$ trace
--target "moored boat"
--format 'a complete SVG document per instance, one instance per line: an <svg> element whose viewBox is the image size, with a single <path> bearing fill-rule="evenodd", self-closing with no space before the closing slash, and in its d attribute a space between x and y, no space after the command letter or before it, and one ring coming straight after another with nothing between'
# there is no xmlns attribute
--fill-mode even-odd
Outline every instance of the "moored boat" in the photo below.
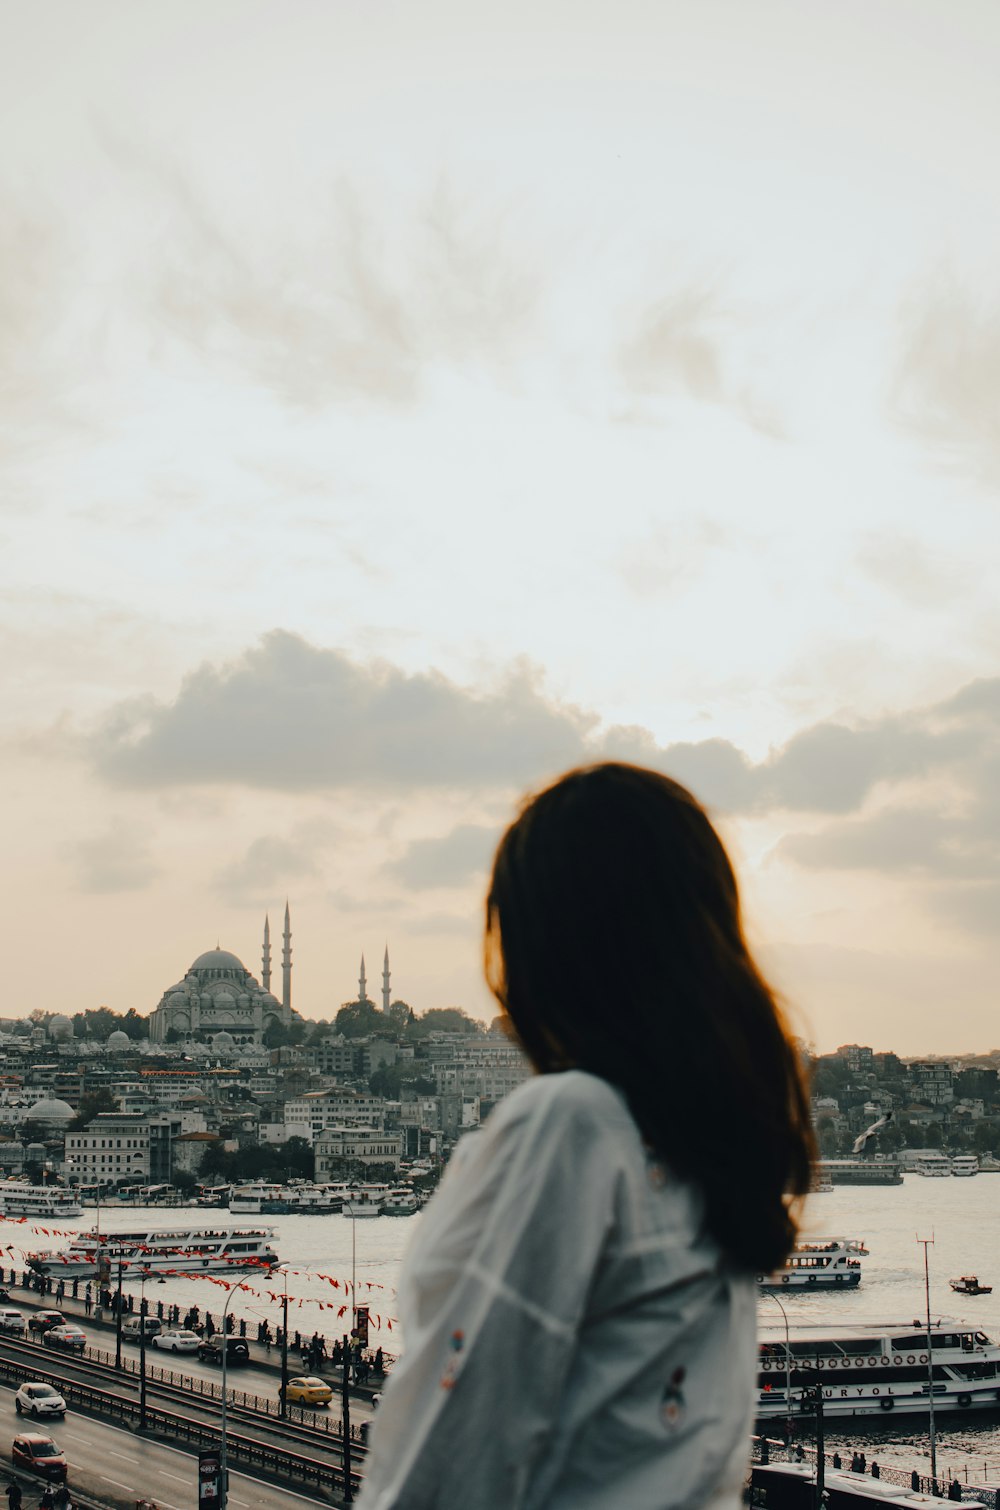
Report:
<svg viewBox="0 0 1000 1510"><path fill-rule="evenodd" d="M43 1216L55 1219L76 1217L82 1214L82 1207L78 1194L71 1188L53 1185L34 1185L21 1181L11 1181L0 1184L0 1215L8 1217L33 1216Z"/></svg>
<svg viewBox="0 0 1000 1510"><path fill-rule="evenodd" d="M810 1408L802 1399L804 1388L817 1382L822 1386L824 1414L829 1418L880 1415L926 1415L932 1381L935 1411L973 1412L997 1409L1000 1398L1000 1347L981 1331L960 1323L939 1321L928 1331L914 1329L913 1323L862 1325L835 1330L825 1326L791 1328L788 1336L771 1328L762 1331L757 1388L757 1416L762 1421Z"/></svg>
<svg viewBox="0 0 1000 1510"><path fill-rule="evenodd" d="M966 1275L949 1281L950 1286L953 1291L959 1294L972 1296L992 1293L992 1286L982 1285L976 1275Z"/></svg>
<svg viewBox="0 0 1000 1510"><path fill-rule="evenodd" d="M74 1237L65 1250L28 1253L27 1264L39 1273L71 1279L96 1277L101 1269L116 1275L120 1265L123 1277L146 1273L197 1274L256 1268L271 1268L281 1261L271 1244L274 1228L223 1227L122 1232L87 1232Z"/></svg>
<svg viewBox="0 0 1000 1510"><path fill-rule="evenodd" d="M758 1287L766 1291L786 1289L806 1290L855 1288L861 1281L860 1258L869 1252L859 1239L827 1238L797 1243L782 1269L767 1275L757 1274L756 1279Z"/></svg>

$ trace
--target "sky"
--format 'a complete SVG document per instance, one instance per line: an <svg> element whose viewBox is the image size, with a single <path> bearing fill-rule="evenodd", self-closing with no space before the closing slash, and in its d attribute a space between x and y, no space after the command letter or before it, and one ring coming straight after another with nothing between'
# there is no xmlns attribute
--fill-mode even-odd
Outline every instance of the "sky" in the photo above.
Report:
<svg viewBox="0 0 1000 1510"><path fill-rule="evenodd" d="M394 998L493 1015L480 968L482 899L493 845L523 795L574 763L613 755L652 763L685 781L709 805L739 869L751 941L800 1033L823 1051L854 1040L908 1054L985 1051L999 1044L1000 893L1000 202L992 191L1000 126L1000 12L992 0L647 0L454 3L326 0L0 1L0 534L5 1012L151 1009L200 952L221 942L259 975L262 921L292 907L295 1007L320 1019L354 996L362 950L372 979L389 944Z"/></svg>

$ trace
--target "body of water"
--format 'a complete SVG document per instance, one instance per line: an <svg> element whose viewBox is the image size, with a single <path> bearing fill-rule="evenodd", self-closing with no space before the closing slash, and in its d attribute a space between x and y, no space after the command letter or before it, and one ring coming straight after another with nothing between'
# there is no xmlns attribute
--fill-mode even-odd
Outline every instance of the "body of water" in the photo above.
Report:
<svg viewBox="0 0 1000 1510"><path fill-rule="evenodd" d="M916 1238L934 1236L930 1257L932 1319L947 1317L969 1322L1000 1341L1000 1175L937 1179L908 1175L898 1187L843 1187L809 1197L803 1237L837 1236L862 1238L870 1251L858 1289L824 1294L780 1293L790 1322L828 1322L832 1328L857 1322L909 1324L924 1315L923 1249ZM273 1228L275 1245L287 1269L290 1330L336 1338L348 1328L339 1308L349 1306L352 1268L356 1274L358 1303L370 1305L372 1345L395 1353L402 1342L396 1321L397 1284L403 1255L420 1216L353 1220L343 1215L230 1218L228 1212L180 1208L102 1208L102 1231L129 1231L235 1224ZM1000 1483L1000 1409L994 1419L945 1418L939 1431L939 1466L975 1480ZM927 1467L927 1428L881 1429L881 1420L868 1418L857 1430L828 1432L831 1447L859 1446L886 1464ZM5 1267L22 1267L27 1250L64 1246L68 1232L94 1229L96 1212L88 1207L83 1217L60 1224L56 1234L43 1219L0 1220L0 1246L9 1245ZM269 1278L252 1271L229 1307L234 1316L246 1318L252 1336L260 1319L279 1325L285 1267ZM170 1277L145 1283L148 1298L220 1314L226 1291L209 1279ZM969 1272L995 1287L994 1294L971 1298L955 1296L947 1280ZM782 1325L777 1305L763 1296L760 1305L761 1326Z"/></svg>

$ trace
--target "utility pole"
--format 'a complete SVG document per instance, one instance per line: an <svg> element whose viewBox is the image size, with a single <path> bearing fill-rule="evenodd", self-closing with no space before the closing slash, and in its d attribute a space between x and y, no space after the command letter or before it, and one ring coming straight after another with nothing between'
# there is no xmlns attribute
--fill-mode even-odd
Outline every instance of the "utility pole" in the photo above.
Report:
<svg viewBox="0 0 1000 1510"><path fill-rule="evenodd" d="M122 1366L122 1324L123 1294L122 1290L123 1272L123 1261L119 1256L118 1267L117 1300L116 1311L116 1349L115 1366L118 1371Z"/></svg>
<svg viewBox="0 0 1000 1510"><path fill-rule="evenodd" d="M343 1339L342 1386L343 1474L344 1484L343 1502L350 1505L353 1501L351 1479L350 1396L350 1379L351 1357L350 1340L346 1335Z"/></svg>
<svg viewBox="0 0 1000 1510"><path fill-rule="evenodd" d="M936 1241L933 1232L930 1238L923 1238L917 1235L916 1240L923 1245L924 1253L926 1324L929 1414L929 1434L932 1480L936 1485L937 1477L936 1433L935 1425L933 1361L929 1281L929 1268L928 1247Z"/></svg>
<svg viewBox="0 0 1000 1510"><path fill-rule="evenodd" d="M288 1311L287 1272L286 1270L282 1313L283 1317L282 1330L281 1365L280 1411L282 1420L287 1418L288 1357Z"/></svg>
<svg viewBox="0 0 1000 1510"><path fill-rule="evenodd" d="M824 1420L824 1400L822 1383L816 1383L814 1393L816 1412L816 1510L824 1510L825 1482L825 1443Z"/></svg>

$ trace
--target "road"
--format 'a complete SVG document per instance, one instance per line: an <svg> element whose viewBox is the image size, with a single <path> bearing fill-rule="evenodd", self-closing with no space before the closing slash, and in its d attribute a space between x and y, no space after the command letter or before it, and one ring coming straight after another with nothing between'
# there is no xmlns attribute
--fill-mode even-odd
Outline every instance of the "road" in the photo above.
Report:
<svg viewBox="0 0 1000 1510"><path fill-rule="evenodd" d="M133 1507L140 1496L153 1499L160 1510L194 1510L197 1504L197 1456L163 1444L135 1437L132 1432L70 1412L63 1423L52 1423L51 1434L69 1458L69 1483L83 1494ZM299 1510L322 1502L305 1493L295 1492L231 1470L229 1503L238 1510ZM3 1458L9 1462L10 1442L21 1425L15 1414L12 1390L0 1385L0 1414L6 1418L7 1436L3 1443Z"/></svg>

